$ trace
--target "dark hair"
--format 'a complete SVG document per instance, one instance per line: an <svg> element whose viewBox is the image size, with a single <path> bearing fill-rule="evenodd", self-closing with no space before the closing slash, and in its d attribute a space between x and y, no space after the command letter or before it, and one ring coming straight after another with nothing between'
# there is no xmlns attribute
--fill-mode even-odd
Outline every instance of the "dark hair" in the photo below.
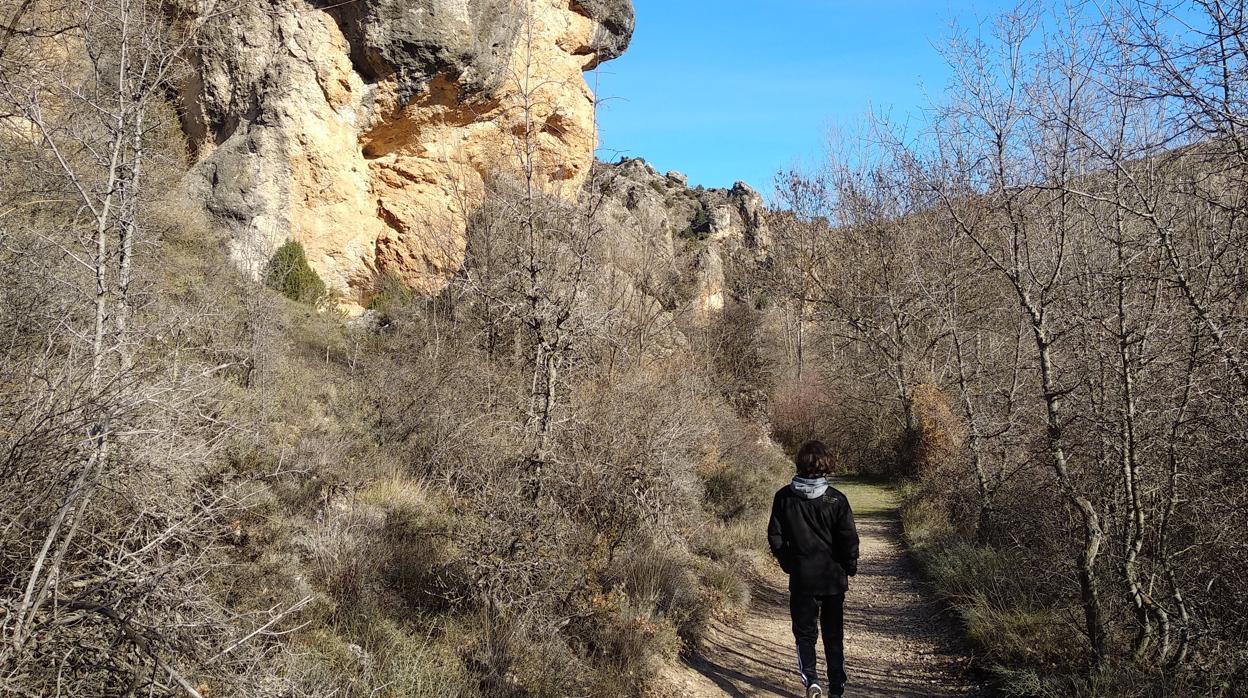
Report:
<svg viewBox="0 0 1248 698"><path fill-rule="evenodd" d="M814 477L827 474L829 460L827 447L822 441L814 440L803 444L798 451L794 459L798 475L804 477Z"/></svg>

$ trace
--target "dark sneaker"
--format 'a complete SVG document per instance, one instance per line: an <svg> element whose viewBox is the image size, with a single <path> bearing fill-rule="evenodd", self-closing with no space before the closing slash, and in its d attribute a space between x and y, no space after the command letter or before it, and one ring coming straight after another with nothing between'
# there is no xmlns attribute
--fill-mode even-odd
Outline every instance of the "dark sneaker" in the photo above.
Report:
<svg viewBox="0 0 1248 698"><path fill-rule="evenodd" d="M812 683L807 687L806 698L823 698L824 694L822 688L816 683Z"/></svg>

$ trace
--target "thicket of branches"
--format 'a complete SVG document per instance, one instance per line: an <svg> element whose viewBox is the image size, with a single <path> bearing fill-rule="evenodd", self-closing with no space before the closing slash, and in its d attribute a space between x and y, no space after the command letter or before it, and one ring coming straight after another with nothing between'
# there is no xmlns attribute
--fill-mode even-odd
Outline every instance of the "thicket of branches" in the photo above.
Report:
<svg viewBox="0 0 1248 698"><path fill-rule="evenodd" d="M675 317L639 289L638 275L670 276L662 260L637 259L631 274L618 272L594 199L611 188L591 181L579 199L546 189L555 163L541 141L559 124L542 100L550 85L519 71L515 165L463 211L470 216L465 266L437 298L416 298L392 277L379 279L371 320L348 321L325 308L323 288L293 240L257 269L233 271L222 239L178 191L186 150L171 100L199 36L170 2L19 0L0 9L0 273L0 694L39 696L494 696L636 695L663 663L696 640L711 613L747 598L745 549L757 545L770 489L767 467L784 466L754 414L732 408L737 395L766 391L772 370L762 351L768 329L746 305L709 324Z"/></svg>
<svg viewBox="0 0 1248 698"><path fill-rule="evenodd" d="M821 420L847 451L868 447L860 464L919 477L912 503L913 534L933 548L934 571L1009 684L1023 694L1092 689L1099 695L1242 690L1245 678L1248 614L1245 591L1248 480L1244 473L1248 345L1245 299L1248 82L1248 16L1242 3L1201 0L1172 14L1149 3L1118 3L1103 12L1080 6L1059 14L1025 6L976 33L958 34L948 48L953 81L922 130L907 132L876 122L862 152L812 174L794 173L779 180L787 215L777 227L781 294L797 327L806 324L819 374L804 383L805 404L822 404ZM810 428L790 417L781 428Z"/></svg>
<svg viewBox="0 0 1248 698"><path fill-rule="evenodd" d="M236 428L228 408L226 373L235 365L219 306L181 291L176 284L194 283L197 273L169 256L170 239L196 232L168 187L182 170L180 138L165 92L181 76L183 52L190 38L159 2L112 0L97 3L5 2L0 30L0 347L0 693L7 695L200 695L205 683L230 693L242 686L267 686L255 647L268 637L284 613L234 609L215 591L229 561L218 553L228 521L245 503L212 478L220 452ZM187 274L174 285L166 273L176 269Z"/></svg>

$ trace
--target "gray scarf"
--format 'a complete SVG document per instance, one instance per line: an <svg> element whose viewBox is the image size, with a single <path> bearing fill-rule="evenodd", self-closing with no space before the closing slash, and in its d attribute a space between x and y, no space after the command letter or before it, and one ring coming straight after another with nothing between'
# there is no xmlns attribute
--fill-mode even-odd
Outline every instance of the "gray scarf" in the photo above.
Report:
<svg viewBox="0 0 1248 698"><path fill-rule="evenodd" d="M821 497L829 487L828 480L824 477L810 478L804 478L799 476L795 476L792 481L791 488L799 494L808 499L813 499Z"/></svg>

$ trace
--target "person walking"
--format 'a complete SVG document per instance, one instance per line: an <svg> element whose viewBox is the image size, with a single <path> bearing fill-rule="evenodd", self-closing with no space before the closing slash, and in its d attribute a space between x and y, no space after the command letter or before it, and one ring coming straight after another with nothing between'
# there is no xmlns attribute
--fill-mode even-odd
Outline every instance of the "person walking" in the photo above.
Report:
<svg viewBox="0 0 1248 698"><path fill-rule="evenodd" d="M781 567L789 576L790 610L799 668L807 698L823 697L825 693L818 680L816 657L816 642L821 629L828 674L827 695L842 696L847 679L844 661L843 612L849 577L856 575L859 552L859 540L849 502L845 495L828 484L829 456L826 446L821 441L809 441L801 446L795 458L796 474L792 481L775 493L768 528L769 547Z"/></svg>

